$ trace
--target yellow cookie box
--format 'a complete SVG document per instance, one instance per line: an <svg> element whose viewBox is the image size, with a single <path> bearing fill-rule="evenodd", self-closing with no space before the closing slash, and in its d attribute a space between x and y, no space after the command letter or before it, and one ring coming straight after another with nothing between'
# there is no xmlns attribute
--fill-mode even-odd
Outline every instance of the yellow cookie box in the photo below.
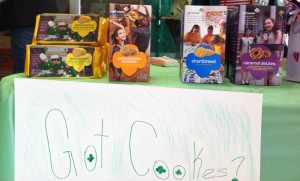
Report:
<svg viewBox="0 0 300 181"><path fill-rule="evenodd" d="M107 73L108 61L108 44L96 47L90 46L64 45L26 45L26 52L25 75L29 77L57 77L90 78L101 78L104 73Z"/></svg>
<svg viewBox="0 0 300 181"><path fill-rule="evenodd" d="M44 14L37 15L35 29L32 44L43 44L47 45L51 44L76 45L83 45L94 46L105 45L107 38L108 19L103 18L98 15L90 15L68 14L55 14L48 13Z"/></svg>

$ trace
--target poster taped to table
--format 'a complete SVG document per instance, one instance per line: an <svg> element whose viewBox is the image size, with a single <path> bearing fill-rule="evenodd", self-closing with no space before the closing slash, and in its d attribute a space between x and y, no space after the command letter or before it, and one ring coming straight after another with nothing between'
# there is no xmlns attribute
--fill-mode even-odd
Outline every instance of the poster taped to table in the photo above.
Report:
<svg viewBox="0 0 300 181"><path fill-rule="evenodd" d="M148 86L103 84L32 79L15 79L15 181L29 180L33 181L48 180L65 180L69 181L96 180L117 180L130 181L135 180L144 181L167 180L171 181L178 180L205 180L210 179L218 181L227 180L260 181L260 156L261 134L262 104L262 94L171 88L152 87Z"/></svg>

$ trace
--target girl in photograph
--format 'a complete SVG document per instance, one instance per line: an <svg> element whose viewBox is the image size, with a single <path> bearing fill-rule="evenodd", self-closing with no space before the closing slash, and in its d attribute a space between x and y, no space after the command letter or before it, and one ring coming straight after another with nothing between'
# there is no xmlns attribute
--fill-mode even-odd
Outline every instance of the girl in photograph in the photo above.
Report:
<svg viewBox="0 0 300 181"><path fill-rule="evenodd" d="M145 8L146 16L141 18L140 19L135 21L136 27L133 32L132 35L133 44L135 44L138 48L140 52L142 52L146 53L147 48L149 47L151 34L150 24L151 20L150 14L148 9L146 6L142 6Z"/></svg>
<svg viewBox="0 0 300 181"><path fill-rule="evenodd" d="M282 44L283 42L283 36L282 31L281 31L279 26L273 18L269 17L265 19L264 24L263 35L261 39L260 39L258 43L261 44Z"/></svg>
<svg viewBox="0 0 300 181"><path fill-rule="evenodd" d="M124 45L128 43L126 37L126 33L124 29L125 28L117 28L111 36L113 48L112 53L112 58L114 54L114 53L120 51L120 50L122 47ZM113 63L111 61L110 66L110 67L112 70L117 81L118 79L118 82L121 78L122 72L123 71L119 68L114 67Z"/></svg>
<svg viewBox="0 0 300 181"><path fill-rule="evenodd" d="M115 15L114 19L109 21L110 23L114 25L118 28L120 28L124 29L124 30L126 34L127 39L131 38L129 37L130 33L129 22L128 16L124 16L126 15L120 17L116 16Z"/></svg>
<svg viewBox="0 0 300 181"><path fill-rule="evenodd" d="M131 38L135 28L136 28L136 24L135 23L137 19L138 21L139 17L139 11L140 5L128 5L126 15L128 17L129 21L129 25L130 31L128 36L129 38L129 43L132 43L132 39Z"/></svg>
<svg viewBox="0 0 300 181"><path fill-rule="evenodd" d="M283 44L283 32L282 34L281 28L278 24L273 18L269 17L267 17L264 22L263 34L262 37L258 43L261 44ZM276 83L277 79L275 79L277 72L270 72L267 74L269 75L264 78L264 85L275 85L279 83ZM279 68L282 67L282 62L283 50L275 50L277 51L272 51L272 54L276 54L276 55L278 58Z"/></svg>
<svg viewBox="0 0 300 181"><path fill-rule="evenodd" d="M190 31L191 32L186 33L184 37L184 41L185 41L187 45L195 46L196 44L201 42L200 30L200 26L195 24Z"/></svg>
<svg viewBox="0 0 300 181"><path fill-rule="evenodd" d="M219 36L223 38L225 41L226 39L226 24L227 26L226 22L224 22L220 24L220 29Z"/></svg>
<svg viewBox="0 0 300 181"><path fill-rule="evenodd" d="M219 54L221 59L221 64L224 65L225 61L225 39L223 38L219 35L213 35L213 36L210 40L209 45L211 46L215 53Z"/></svg>
<svg viewBox="0 0 300 181"><path fill-rule="evenodd" d="M239 49L240 53L240 61L241 63L241 58L243 54L251 52L250 51L250 44L252 44L254 43L254 39L251 35L251 30L247 28L246 28L243 36L240 40L240 45ZM245 70L241 69L241 84L244 85L249 85L248 79L249 73L248 71L243 71Z"/></svg>

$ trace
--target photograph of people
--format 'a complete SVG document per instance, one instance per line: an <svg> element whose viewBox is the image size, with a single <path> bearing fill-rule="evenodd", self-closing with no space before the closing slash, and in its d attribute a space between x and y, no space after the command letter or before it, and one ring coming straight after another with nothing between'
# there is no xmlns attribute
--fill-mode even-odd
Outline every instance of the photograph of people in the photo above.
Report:
<svg viewBox="0 0 300 181"><path fill-rule="evenodd" d="M67 22L65 22L61 21L63 22L58 22L58 30L59 28L58 33L58 38L61 40L68 40L70 36L71 32L71 28L67 26L69 25L65 23Z"/></svg>
<svg viewBox="0 0 300 181"><path fill-rule="evenodd" d="M56 76L64 76L65 64L65 63L66 62L62 61L62 57L58 55L57 55L53 54L55 55L50 55L51 60L52 64L52 68L51 66L52 73Z"/></svg>
<svg viewBox="0 0 300 181"><path fill-rule="evenodd" d="M151 25L151 19L149 10L148 10L147 6L141 6L145 8L146 16L144 16L138 20L135 21L136 27L133 32L132 35L133 44L135 44L138 48L140 52L142 52L146 53L146 51L148 48L150 43L151 31L150 27Z"/></svg>
<svg viewBox="0 0 300 181"><path fill-rule="evenodd" d="M254 42L254 40L252 36L250 36L251 34L251 30L247 28L246 28L243 36L240 40L240 45L239 49L240 55L240 60L242 56L242 55L250 52L250 44L253 44ZM249 76L249 72L242 69L241 70L241 84L244 85L249 85L248 76Z"/></svg>
<svg viewBox="0 0 300 181"><path fill-rule="evenodd" d="M263 30L258 30L256 37L256 41L253 43L258 43L258 40L262 39L263 34Z"/></svg>
<svg viewBox="0 0 300 181"><path fill-rule="evenodd" d="M253 39L253 43L256 44L257 44L257 39L255 34L254 31L251 31L250 37L254 38Z"/></svg>
<svg viewBox="0 0 300 181"><path fill-rule="evenodd" d="M258 39L258 44L283 44L284 39L283 38L283 34L281 30L281 28L275 20L274 18L268 17L264 20L263 32L262 39L261 37L259 41ZM277 72L269 72L267 76L264 79L264 85L274 85L278 84L276 79L275 78L277 74ZM276 54L277 58L278 56L278 61L279 67L282 67L282 59L284 51L285 50L276 50L271 52L273 53L271 54Z"/></svg>
<svg viewBox="0 0 300 181"><path fill-rule="evenodd" d="M140 6L141 5L128 5L128 7L124 9L126 10L124 11L128 10L128 12L126 13L129 20L129 28L130 30L128 35L129 39L128 39L130 44L131 42L132 44L131 36L132 38L132 32L133 34L135 27L136 29L136 23L135 23L139 18L139 12L138 14Z"/></svg>
<svg viewBox="0 0 300 181"><path fill-rule="evenodd" d="M226 24L227 26L226 22L222 22L220 25L220 29L219 36L223 38L225 41L226 39Z"/></svg>
<svg viewBox="0 0 300 181"><path fill-rule="evenodd" d="M38 66L41 71L38 75L39 76L50 75L51 73L52 63L50 60L51 59L48 59L47 55L46 55L43 53L42 52L39 56L39 58L41 61L38 65Z"/></svg>
<svg viewBox="0 0 300 181"><path fill-rule="evenodd" d="M215 52L220 55L221 61L222 66L221 69L224 69L223 65L225 64L225 52L226 34L226 22L222 22L219 26L219 34L217 34L213 35L209 41L209 45L213 48L214 52ZM208 28L212 29L210 27L210 26Z"/></svg>
<svg viewBox="0 0 300 181"><path fill-rule="evenodd" d="M53 40L57 39L57 35L59 31L58 27L56 27L55 23L52 21L50 21L47 23L49 27L46 31L46 40L50 40L55 39Z"/></svg>
<svg viewBox="0 0 300 181"><path fill-rule="evenodd" d="M193 25L192 29L184 35L184 41L186 42L186 46L187 45L195 46L196 44L201 42L200 27L201 26L194 24L196 25Z"/></svg>
<svg viewBox="0 0 300 181"><path fill-rule="evenodd" d="M125 29L124 30L126 34L127 39L129 40L132 37L129 37L130 33L129 23L129 19L127 15L126 17L125 15L123 16L114 16L113 20L111 17L110 22L110 23L114 24L116 26L119 28Z"/></svg>
<svg viewBox="0 0 300 181"><path fill-rule="evenodd" d="M223 38L219 35L212 35L214 36L210 39L209 44L211 46L215 53L219 54L221 59L221 64L224 65L225 61L225 39Z"/></svg>
<svg viewBox="0 0 300 181"><path fill-rule="evenodd" d="M259 44L282 44L283 42L283 35L281 30L279 29L281 28L273 18L269 17L265 19L264 24L263 35L258 41Z"/></svg>
<svg viewBox="0 0 300 181"><path fill-rule="evenodd" d="M202 44L209 44L209 43L211 39L214 35L213 34L213 30L214 30L213 26L208 26L207 30L207 34L202 38Z"/></svg>
<svg viewBox="0 0 300 181"><path fill-rule="evenodd" d="M113 33L111 36L113 48L112 51L112 55L113 57L114 53L120 51L121 47L128 43L127 39L126 38L126 33L124 28L117 28ZM119 68L114 67L113 63L111 61L110 65L109 65L113 72L116 79L116 80L120 80L121 78L122 72L123 71Z"/></svg>

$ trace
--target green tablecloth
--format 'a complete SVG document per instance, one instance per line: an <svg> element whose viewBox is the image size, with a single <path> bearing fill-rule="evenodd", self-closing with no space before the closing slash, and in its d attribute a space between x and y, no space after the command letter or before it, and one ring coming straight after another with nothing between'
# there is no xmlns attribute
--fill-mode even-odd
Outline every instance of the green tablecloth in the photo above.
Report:
<svg viewBox="0 0 300 181"><path fill-rule="evenodd" d="M101 83L132 84L141 84L147 86L174 87L192 89L219 90L226 91L263 93L262 137L261 148L261 181L300 181L300 83L289 82L284 80L281 86L272 87L254 86L244 86L231 84L228 79L225 79L225 84L221 85L211 84L188 84L180 82L178 67L165 67L151 66L151 81L146 83L139 83L109 82L107 75L100 79L55 79L65 81L75 81ZM27 78L22 74L17 74L3 78L0 83L0 172L0 180L7 181L14 180L14 78Z"/></svg>

